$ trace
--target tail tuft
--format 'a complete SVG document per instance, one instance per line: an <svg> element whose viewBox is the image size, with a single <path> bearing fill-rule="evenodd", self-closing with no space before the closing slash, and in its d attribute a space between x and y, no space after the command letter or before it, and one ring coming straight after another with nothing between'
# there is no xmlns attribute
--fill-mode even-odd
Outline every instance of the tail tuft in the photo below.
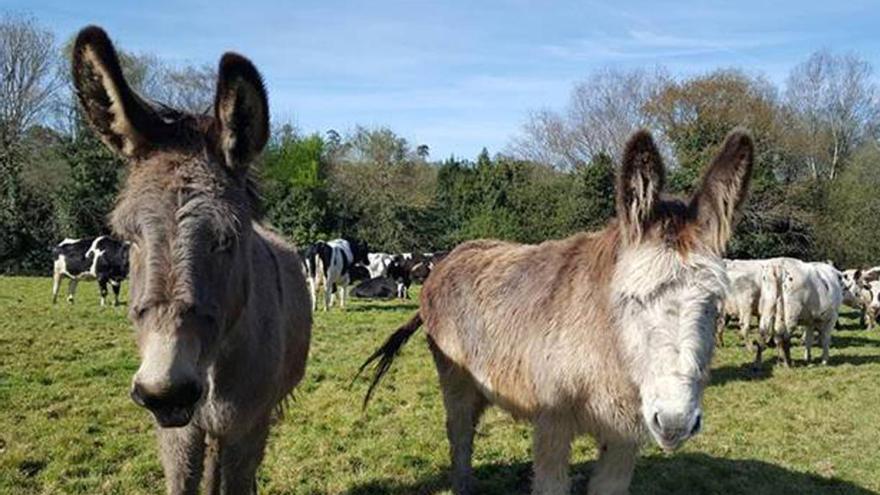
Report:
<svg viewBox="0 0 880 495"><path fill-rule="evenodd" d="M369 365L378 359L378 363L375 368L375 372L368 390L363 402L363 409L367 409L366 408L376 387L390 368L393 361L401 349L412 335L421 327L423 321L419 313L413 317L386 340L384 344L371 355L361 366L358 371L352 382L354 382Z"/></svg>

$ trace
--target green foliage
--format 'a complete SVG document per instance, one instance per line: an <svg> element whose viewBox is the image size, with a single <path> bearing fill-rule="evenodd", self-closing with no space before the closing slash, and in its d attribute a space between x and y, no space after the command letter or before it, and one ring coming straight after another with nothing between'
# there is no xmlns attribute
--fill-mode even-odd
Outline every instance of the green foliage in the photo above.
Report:
<svg viewBox="0 0 880 495"><path fill-rule="evenodd" d="M878 261L877 250L880 245L880 185L880 151L875 144L868 144L858 150L849 166L845 168L835 186L829 190L827 211L818 223L818 242L823 248L824 256L835 261L839 266L865 266L876 265Z"/></svg>
<svg viewBox="0 0 880 495"><path fill-rule="evenodd" d="M107 217L112 208L121 183L120 179L125 171L125 164L109 151L83 123L79 132L62 146L62 153L70 170L70 180L61 190L59 206L59 219L63 237L79 237L94 236L109 233Z"/></svg>
<svg viewBox="0 0 880 495"><path fill-rule="evenodd" d="M595 230L600 228L611 218L615 215L615 169L611 157L604 153L596 156L588 166L579 166L574 170L575 186L574 195L572 199L575 209L574 227L579 230Z"/></svg>
<svg viewBox="0 0 880 495"><path fill-rule="evenodd" d="M264 152L260 167L264 182L264 195L267 216L271 223L282 232L302 243L307 243L326 236L328 222L328 188L326 180L327 164L324 155L324 140L317 134L304 137L298 136L290 126L285 126L277 132L275 137Z"/></svg>

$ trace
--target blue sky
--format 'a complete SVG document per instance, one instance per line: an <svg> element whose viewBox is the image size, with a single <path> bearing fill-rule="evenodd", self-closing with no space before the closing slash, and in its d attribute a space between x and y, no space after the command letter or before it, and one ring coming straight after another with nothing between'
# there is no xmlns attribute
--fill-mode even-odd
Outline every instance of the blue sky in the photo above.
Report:
<svg viewBox="0 0 880 495"><path fill-rule="evenodd" d="M100 24L124 49L152 53L172 62L216 63L223 51L236 50L250 57L266 77L274 123L290 121L304 131L348 130L356 124L390 127L414 144L428 144L435 159L451 155L472 157L485 145L492 152L501 151L518 131L530 109L563 107L573 84L597 68L609 66L622 68L664 66L674 75L686 75L734 65L782 84L789 69L818 48L857 52L880 69L880 4L867 1L810 2L806 1L675 1L664 7L660 1L567 2L447 0L442 2L394 1L335 2L323 1L214 1L4 0L2 9L31 13L64 40L88 23Z"/></svg>

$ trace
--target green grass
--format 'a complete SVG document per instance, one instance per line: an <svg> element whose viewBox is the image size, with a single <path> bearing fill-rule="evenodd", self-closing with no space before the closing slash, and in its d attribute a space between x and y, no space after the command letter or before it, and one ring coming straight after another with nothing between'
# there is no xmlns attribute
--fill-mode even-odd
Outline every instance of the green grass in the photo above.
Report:
<svg viewBox="0 0 880 495"><path fill-rule="evenodd" d="M95 283L81 283L77 305L49 304L50 281L45 278L0 278L0 494L73 493L158 493L163 487L150 416L128 399L128 384L137 367L135 348L124 308L98 308ZM713 382L705 394L705 430L676 454L668 457L652 446L646 447L638 463L632 491L636 494L683 493L805 494L810 493L863 494L880 492L880 333L851 329L835 332L831 365L784 369L769 362L757 377L747 373L748 353L733 344L733 332L728 332L728 346L718 350L713 367ZM366 383L347 388L357 366L388 334L414 312L414 303L356 302L347 310L317 315L308 372L285 419L274 428L266 459L258 475L262 494L396 494L447 493L446 472L448 463L443 411L432 362L421 333L405 349L366 413L359 410ZM531 429L492 409L479 428L474 462L482 494L528 493ZM593 442L581 438L574 448L572 471L577 490L584 490L594 456Z"/></svg>

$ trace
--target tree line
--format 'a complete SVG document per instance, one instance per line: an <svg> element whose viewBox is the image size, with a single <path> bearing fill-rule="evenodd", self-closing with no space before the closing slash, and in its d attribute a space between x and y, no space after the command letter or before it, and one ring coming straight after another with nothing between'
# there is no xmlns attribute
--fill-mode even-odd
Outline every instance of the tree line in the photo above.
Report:
<svg viewBox="0 0 880 495"><path fill-rule="evenodd" d="M830 259L842 266L878 263L875 247L880 245L880 147L880 102L872 66L855 54L841 54L822 50L794 66L782 87L739 69L725 69L688 77L674 77L662 69L623 71L603 68L575 86L565 109L532 111L508 147L491 156L485 148L475 159L432 159L428 144L412 144L391 129L357 127L345 132L302 133L290 125L279 125L255 168L260 173L267 220L297 244L344 235L366 240L376 251L445 250L467 239L490 237L533 243L599 227L614 215L614 176L623 142L635 128L652 129L671 168L668 182L674 192L688 194L727 133L737 125L751 130L757 142L756 167L751 196L730 246L731 257L793 256L804 259ZM106 218L126 172L86 126L73 97L69 75L69 42L63 43L31 17L7 14L0 19L0 250L0 273L45 273L51 260L51 247L62 238L108 234ZM216 77L212 66L168 65L153 55L122 52L123 69L136 90L156 101L194 112L210 111Z"/></svg>

